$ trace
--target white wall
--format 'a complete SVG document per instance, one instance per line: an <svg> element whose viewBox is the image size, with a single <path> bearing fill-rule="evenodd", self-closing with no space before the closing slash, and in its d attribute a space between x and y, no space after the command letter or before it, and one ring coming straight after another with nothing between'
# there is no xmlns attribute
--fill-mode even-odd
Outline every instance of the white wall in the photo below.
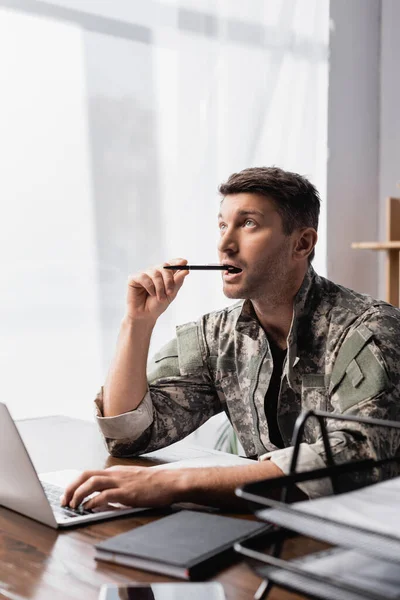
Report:
<svg viewBox="0 0 400 600"><path fill-rule="evenodd" d="M400 80L399 76L400 50L398 35L400 28L400 2L396 0L331 0L330 7L331 29L330 44L328 140L329 152L327 186L328 224L327 242L328 256L328 277L359 291L369 293L380 298L385 298L385 254L364 250L350 250L351 241L377 241L386 239L387 196L400 197Z"/></svg>
<svg viewBox="0 0 400 600"><path fill-rule="evenodd" d="M328 155L327 183L327 276L334 281L363 293L378 294L377 253L350 249L352 241L378 240L379 204L379 111L380 81L379 77L380 59L380 0L331 0L330 5L331 28L329 46Z"/></svg>
<svg viewBox="0 0 400 600"><path fill-rule="evenodd" d="M381 69L380 126L380 156L379 201L379 239L386 240L386 223L387 211L386 200L388 196L400 197L400 65L400 45L399 41L400 23L400 2L396 0L382 0L381 29ZM381 255L379 262L380 266L379 290L382 298L385 292L385 258Z"/></svg>

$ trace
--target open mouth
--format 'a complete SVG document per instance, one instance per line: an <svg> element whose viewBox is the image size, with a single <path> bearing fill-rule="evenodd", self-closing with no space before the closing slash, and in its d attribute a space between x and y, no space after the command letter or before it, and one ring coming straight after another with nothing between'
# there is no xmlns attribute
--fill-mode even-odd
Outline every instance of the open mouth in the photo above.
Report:
<svg viewBox="0 0 400 600"><path fill-rule="evenodd" d="M242 269L236 266L227 264L228 265L223 265L226 266L226 271L229 273L234 274L241 273L242 271Z"/></svg>

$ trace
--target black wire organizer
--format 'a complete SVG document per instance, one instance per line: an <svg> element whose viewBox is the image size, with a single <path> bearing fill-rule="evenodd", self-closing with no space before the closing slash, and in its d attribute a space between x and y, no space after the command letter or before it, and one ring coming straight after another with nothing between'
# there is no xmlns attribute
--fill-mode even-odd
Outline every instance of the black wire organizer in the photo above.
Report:
<svg viewBox="0 0 400 600"><path fill-rule="evenodd" d="M326 419L355 422L377 427L400 429L400 422L313 410L309 410L300 414L296 421L292 440L293 450L289 474L284 476L247 484L237 489L235 494L253 504L279 509L290 515L313 520L314 524L319 519L325 523L330 522L322 517L300 511L287 502L288 496L298 483L325 478L330 478L334 494L339 494L343 492L340 478L344 475L383 467L388 464L400 461L400 455L378 460L370 459L363 459L335 465L326 425ZM339 534L337 541L338 547L297 559L287 560L280 558L285 540L293 536L293 532L282 527L275 526L259 539L252 539L244 543L235 543L235 550L250 559L252 565L263 580L255 595L253 600L265 600L275 584L313 599L336 600L389 600L386 593L363 589L353 584L330 576L303 569L303 563L311 558L345 551ZM319 426L325 450L327 467L301 472L296 471L301 442L307 421L315 417ZM400 542L397 538L376 533L377 541L385 539L386 544L379 552L379 544L372 549L370 543L371 530L355 527L357 535L361 535L361 545L358 543L358 550L380 560L394 561L396 570L400 570ZM280 501L271 497L271 492L281 489ZM369 543L362 544L362 533L369 537ZM263 515L264 511L256 510L257 516L262 519L267 520ZM259 550L269 546L269 554ZM393 600L400 597L400 593L390 597ZM288 573L287 582L282 573ZM348 530L349 525L341 525ZM315 535L318 540L324 537ZM348 544L347 548L355 547Z"/></svg>

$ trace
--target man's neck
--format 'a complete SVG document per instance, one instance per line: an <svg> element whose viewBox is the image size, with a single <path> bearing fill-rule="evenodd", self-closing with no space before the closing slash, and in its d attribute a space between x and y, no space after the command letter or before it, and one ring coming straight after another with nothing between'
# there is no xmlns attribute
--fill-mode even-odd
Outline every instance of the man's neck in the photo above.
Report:
<svg viewBox="0 0 400 600"><path fill-rule="evenodd" d="M261 325L268 336L279 348L284 349L287 347L287 341L293 317L294 299L301 286L306 272L300 271L296 277L291 278L292 282L288 288L272 298L260 298L251 300L258 319Z"/></svg>
<svg viewBox="0 0 400 600"><path fill-rule="evenodd" d="M281 305L268 311L261 311L256 301L252 301L258 319L261 325L268 336L279 348L283 350L287 347L287 340L293 316L293 299L290 304L284 305L286 306Z"/></svg>

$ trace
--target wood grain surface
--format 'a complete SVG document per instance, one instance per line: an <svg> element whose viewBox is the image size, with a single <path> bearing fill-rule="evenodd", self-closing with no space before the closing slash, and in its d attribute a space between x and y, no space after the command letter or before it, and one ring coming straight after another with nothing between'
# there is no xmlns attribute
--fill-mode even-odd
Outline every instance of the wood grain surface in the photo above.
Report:
<svg viewBox="0 0 400 600"><path fill-rule="evenodd" d="M171 509L155 510L62 531L57 531L4 508L0 508L0 598L11 600L33 599L38 600L55 600L62 599L97 600L101 584L109 583L175 581L171 578L130 568L94 561L94 543L150 522L167 514ZM20 421L16 423L38 472L43 472L68 468L84 469L101 468L115 464L147 464L140 460L119 460L109 457L95 423L59 416ZM251 600L261 580L239 556L237 563L217 574L213 579L222 583L228 600ZM298 556L327 546L317 542L298 537L286 541L284 557ZM270 600L298 600L303 597L275 588L269 596Z"/></svg>

